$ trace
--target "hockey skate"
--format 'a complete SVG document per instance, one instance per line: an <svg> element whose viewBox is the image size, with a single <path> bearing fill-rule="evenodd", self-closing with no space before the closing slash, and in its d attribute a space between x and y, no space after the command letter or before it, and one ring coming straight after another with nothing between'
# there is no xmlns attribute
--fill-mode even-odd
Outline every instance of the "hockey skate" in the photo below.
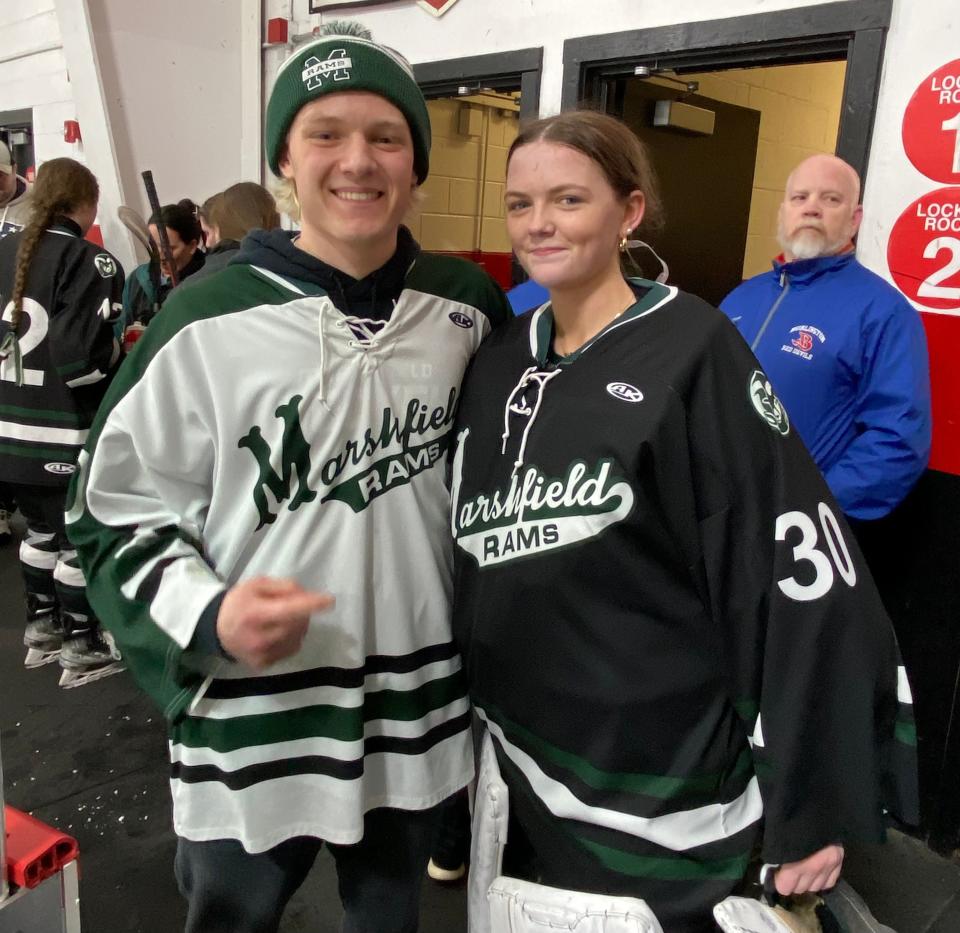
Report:
<svg viewBox="0 0 960 933"><path fill-rule="evenodd" d="M121 661L121 656L110 633L97 628L72 633L65 639L60 652L60 663L63 670L59 683L61 687L68 689L85 685L119 672L125 669Z"/></svg>
<svg viewBox="0 0 960 933"><path fill-rule="evenodd" d="M27 652L24 664L27 669L33 669L57 661L60 655L65 629L56 607L51 604L42 604L34 597L28 595L28 619L23 639Z"/></svg>

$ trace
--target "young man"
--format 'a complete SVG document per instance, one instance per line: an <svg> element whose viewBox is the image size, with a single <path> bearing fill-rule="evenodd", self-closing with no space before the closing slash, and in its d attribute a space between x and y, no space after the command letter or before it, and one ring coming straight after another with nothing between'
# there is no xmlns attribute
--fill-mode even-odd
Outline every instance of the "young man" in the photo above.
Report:
<svg viewBox="0 0 960 933"><path fill-rule="evenodd" d="M324 840L336 858L347 931L413 931L417 927L419 888L429 853L435 807L470 781L473 771L465 690L450 630L451 551L444 463L463 369L492 324L509 314L501 292L475 265L422 254L401 221L428 170L430 131L427 109L406 60L361 33L320 37L283 63L268 104L265 135L267 160L300 205L302 230L292 241L282 230L253 233L227 269L169 299L124 366L93 427L68 517L70 533L92 582L90 597L144 688L161 704L170 722L178 881L190 903L187 931L275 931L285 905L306 875Z"/></svg>

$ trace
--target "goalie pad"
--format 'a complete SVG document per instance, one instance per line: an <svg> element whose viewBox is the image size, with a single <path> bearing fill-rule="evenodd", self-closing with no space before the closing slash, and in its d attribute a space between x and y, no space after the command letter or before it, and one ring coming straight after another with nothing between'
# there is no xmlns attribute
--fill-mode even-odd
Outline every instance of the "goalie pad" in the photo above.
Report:
<svg viewBox="0 0 960 933"><path fill-rule="evenodd" d="M484 728L478 759L478 774L475 792L471 842L470 870L468 876L468 933L494 933L491 923L487 894L494 881L501 873L508 826L508 791L500 775L490 733Z"/></svg>
<svg viewBox="0 0 960 933"><path fill-rule="evenodd" d="M491 926L493 933L548 933L559 930L575 933L663 933L663 928L645 902L640 899L562 890L522 880L502 876L495 879L488 892Z"/></svg>

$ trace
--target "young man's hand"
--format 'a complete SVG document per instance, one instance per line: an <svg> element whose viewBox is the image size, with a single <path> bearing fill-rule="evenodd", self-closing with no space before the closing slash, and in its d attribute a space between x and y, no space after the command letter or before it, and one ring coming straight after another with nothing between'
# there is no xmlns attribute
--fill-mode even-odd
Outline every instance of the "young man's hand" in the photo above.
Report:
<svg viewBox="0 0 960 933"><path fill-rule="evenodd" d="M834 887L839 879L844 856L844 848L839 845L830 845L799 861L781 865L775 875L775 886L780 895L800 894L810 891L816 892Z"/></svg>
<svg viewBox="0 0 960 933"><path fill-rule="evenodd" d="M243 581L230 588L222 602L216 622L217 635L225 652L254 670L260 670L299 651L307 631L311 613L330 609L336 601L330 594L307 591L294 580L259 577Z"/></svg>

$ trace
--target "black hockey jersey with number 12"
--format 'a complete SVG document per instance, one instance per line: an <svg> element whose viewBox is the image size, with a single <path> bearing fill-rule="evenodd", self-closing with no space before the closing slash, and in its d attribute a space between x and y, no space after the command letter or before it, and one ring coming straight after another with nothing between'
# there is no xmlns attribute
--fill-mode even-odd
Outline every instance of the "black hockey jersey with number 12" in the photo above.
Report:
<svg viewBox="0 0 960 933"><path fill-rule="evenodd" d="M81 237L81 227L68 218L59 218L42 236L29 268L18 335L22 361L22 385L18 385L12 354L0 363L0 481L21 484L65 486L74 470L78 455L121 352L111 327L120 312L123 278L121 266L110 253ZM17 250L24 235L22 231L0 240L0 342L10 327Z"/></svg>
<svg viewBox="0 0 960 933"><path fill-rule="evenodd" d="M455 626L476 707L490 729L511 795L510 806L531 839L548 884L644 897L670 931L689 916L703 917L743 876L753 846L760 841L765 862L796 861L835 841L881 837L884 806L910 821L916 818L914 735L909 693L892 630L855 542L826 486L746 344L722 313L674 288L636 280L637 303L574 355L551 360L552 318L548 305L491 335L475 358L461 401L453 466L452 521L456 544Z"/></svg>

